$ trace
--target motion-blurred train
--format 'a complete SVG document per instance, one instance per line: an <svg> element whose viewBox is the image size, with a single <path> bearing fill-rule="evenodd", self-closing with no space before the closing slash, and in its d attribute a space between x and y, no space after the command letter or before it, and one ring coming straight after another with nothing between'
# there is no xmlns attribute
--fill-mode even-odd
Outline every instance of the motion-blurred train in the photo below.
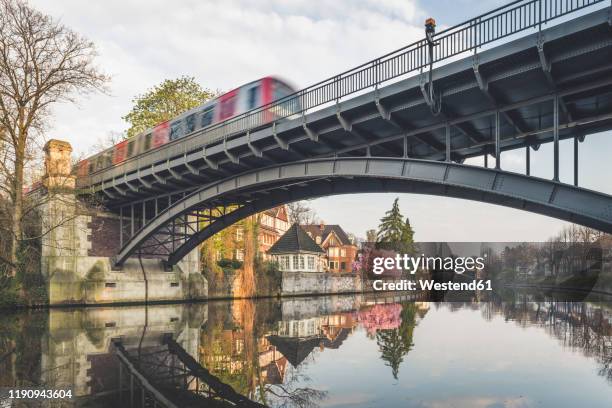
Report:
<svg viewBox="0 0 612 408"><path fill-rule="evenodd" d="M240 114L270 103L295 93L294 89L286 82L276 77L268 76L241 86L182 114L175 118L164 122L134 137L122 141L111 148L81 161L77 165L77 175L81 177L121 163L128 159L157 148L172 141L182 138L195 131L206 128ZM264 115L265 122L272 122L279 113L271 108L269 114ZM294 102L287 106L294 112L299 109ZM287 116L289 112L283 112L283 116Z"/></svg>

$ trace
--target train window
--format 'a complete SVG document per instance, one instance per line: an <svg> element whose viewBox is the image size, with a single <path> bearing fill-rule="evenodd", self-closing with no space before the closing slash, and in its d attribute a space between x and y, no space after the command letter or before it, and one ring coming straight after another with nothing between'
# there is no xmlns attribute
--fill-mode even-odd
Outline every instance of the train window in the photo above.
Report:
<svg viewBox="0 0 612 408"><path fill-rule="evenodd" d="M220 113L219 115L221 120L227 119L233 115L235 110L236 94L234 94L227 97L227 98L220 102Z"/></svg>
<svg viewBox="0 0 612 408"><path fill-rule="evenodd" d="M128 142L127 149L127 157L132 157L134 153L135 140L131 140Z"/></svg>
<svg viewBox="0 0 612 408"><path fill-rule="evenodd" d="M277 100L292 94L293 92L290 88L283 84L278 82L276 82L274 87L274 91L273 100Z"/></svg>
<svg viewBox="0 0 612 408"><path fill-rule="evenodd" d="M213 107L209 107L201 113L201 127L206 127L212 124L213 120Z"/></svg>
<svg viewBox="0 0 612 408"><path fill-rule="evenodd" d="M143 152L146 151L148 151L151 147L152 138L152 134L151 133L147 133L144 138L144 147Z"/></svg>
<svg viewBox="0 0 612 408"><path fill-rule="evenodd" d="M184 135L183 134L182 120L177 120L171 123L171 129L170 140L175 140L180 138Z"/></svg>
<svg viewBox="0 0 612 408"><path fill-rule="evenodd" d="M248 89L247 100L247 110L250 110L256 108L259 104L259 91L260 87L259 86L255 86Z"/></svg>
<svg viewBox="0 0 612 408"><path fill-rule="evenodd" d="M185 119L185 127L186 133L184 134L188 134L194 131L195 129L195 114L189 114Z"/></svg>

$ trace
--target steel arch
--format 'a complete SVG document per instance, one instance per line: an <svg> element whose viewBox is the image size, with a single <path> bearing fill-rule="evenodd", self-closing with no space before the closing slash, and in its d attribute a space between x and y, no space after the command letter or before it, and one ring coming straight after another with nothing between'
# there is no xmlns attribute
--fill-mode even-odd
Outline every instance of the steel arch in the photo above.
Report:
<svg viewBox="0 0 612 408"><path fill-rule="evenodd" d="M168 264L174 265L206 238L237 221L262 210L295 200L340 194L370 192L407 192L461 198L500 205L541 214L595 228L612 234L612 196L598 192L554 181L498 170L447 162L429 161L407 158L358 157L315 159L277 165L245 172L205 186L165 209L132 236L121 249L114 261L116 266L120 266L158 231L179 218L204 208L210 208L222 202L241 205L240 207L200 230L185 238L182 244L168 255Z"/></svg>

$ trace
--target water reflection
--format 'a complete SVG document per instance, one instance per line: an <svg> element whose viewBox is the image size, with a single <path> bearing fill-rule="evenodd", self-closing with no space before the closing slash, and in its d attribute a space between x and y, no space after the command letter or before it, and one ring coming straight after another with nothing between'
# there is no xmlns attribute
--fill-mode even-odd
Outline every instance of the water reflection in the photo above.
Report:
<svg viewBox="0 0 612 408"><path fill-rule="evenodd" d="M71 403L55 406L129 406L126 371L120 374L115 345L120 343L146 377L168 398L182 401L179 406L200 406L205 400L217 406L234 406L229 394L274 407L355 406L464 407L609 406L612 399L612 308L606 303L573 302L540 295L519 293L511 300L433 303L394 296L378 297L364 295L253 301L213 302L203 304L113 308L61 309L5 315L0 318L0 387L37 387L72 388L76 397ZM168 339L198 365L190 376L168 344ZM122 403L118 403L119 384L123 384ZM138 401L148 406L151 400L147 395ZM0 406L11 406L5 396ZM185 392L198 396L186 400ZM210 383L218 380L222 387Z"/></svg>

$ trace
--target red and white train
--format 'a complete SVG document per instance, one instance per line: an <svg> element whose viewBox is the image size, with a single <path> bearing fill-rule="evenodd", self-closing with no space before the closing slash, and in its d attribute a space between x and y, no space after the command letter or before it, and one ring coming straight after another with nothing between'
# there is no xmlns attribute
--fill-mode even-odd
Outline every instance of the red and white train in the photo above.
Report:
<svg viewBox="0 0 612 408"><path fill-rule="evenodd" d="M157 148L172 141L182 138L195 131L206 128L240 114L270 103L295 93L294 89L284 81L276 77L268 76L241 86L182 114L171 120L162 123L134 137L122 141L111 148L81 161L77 165L77 176L82 177L121 163L126 160ZM281 116L286 116L300 109L294 102L288 103ZM265 122L270 122L281 113L271 108L269 114L264 115Z"/></svg>

